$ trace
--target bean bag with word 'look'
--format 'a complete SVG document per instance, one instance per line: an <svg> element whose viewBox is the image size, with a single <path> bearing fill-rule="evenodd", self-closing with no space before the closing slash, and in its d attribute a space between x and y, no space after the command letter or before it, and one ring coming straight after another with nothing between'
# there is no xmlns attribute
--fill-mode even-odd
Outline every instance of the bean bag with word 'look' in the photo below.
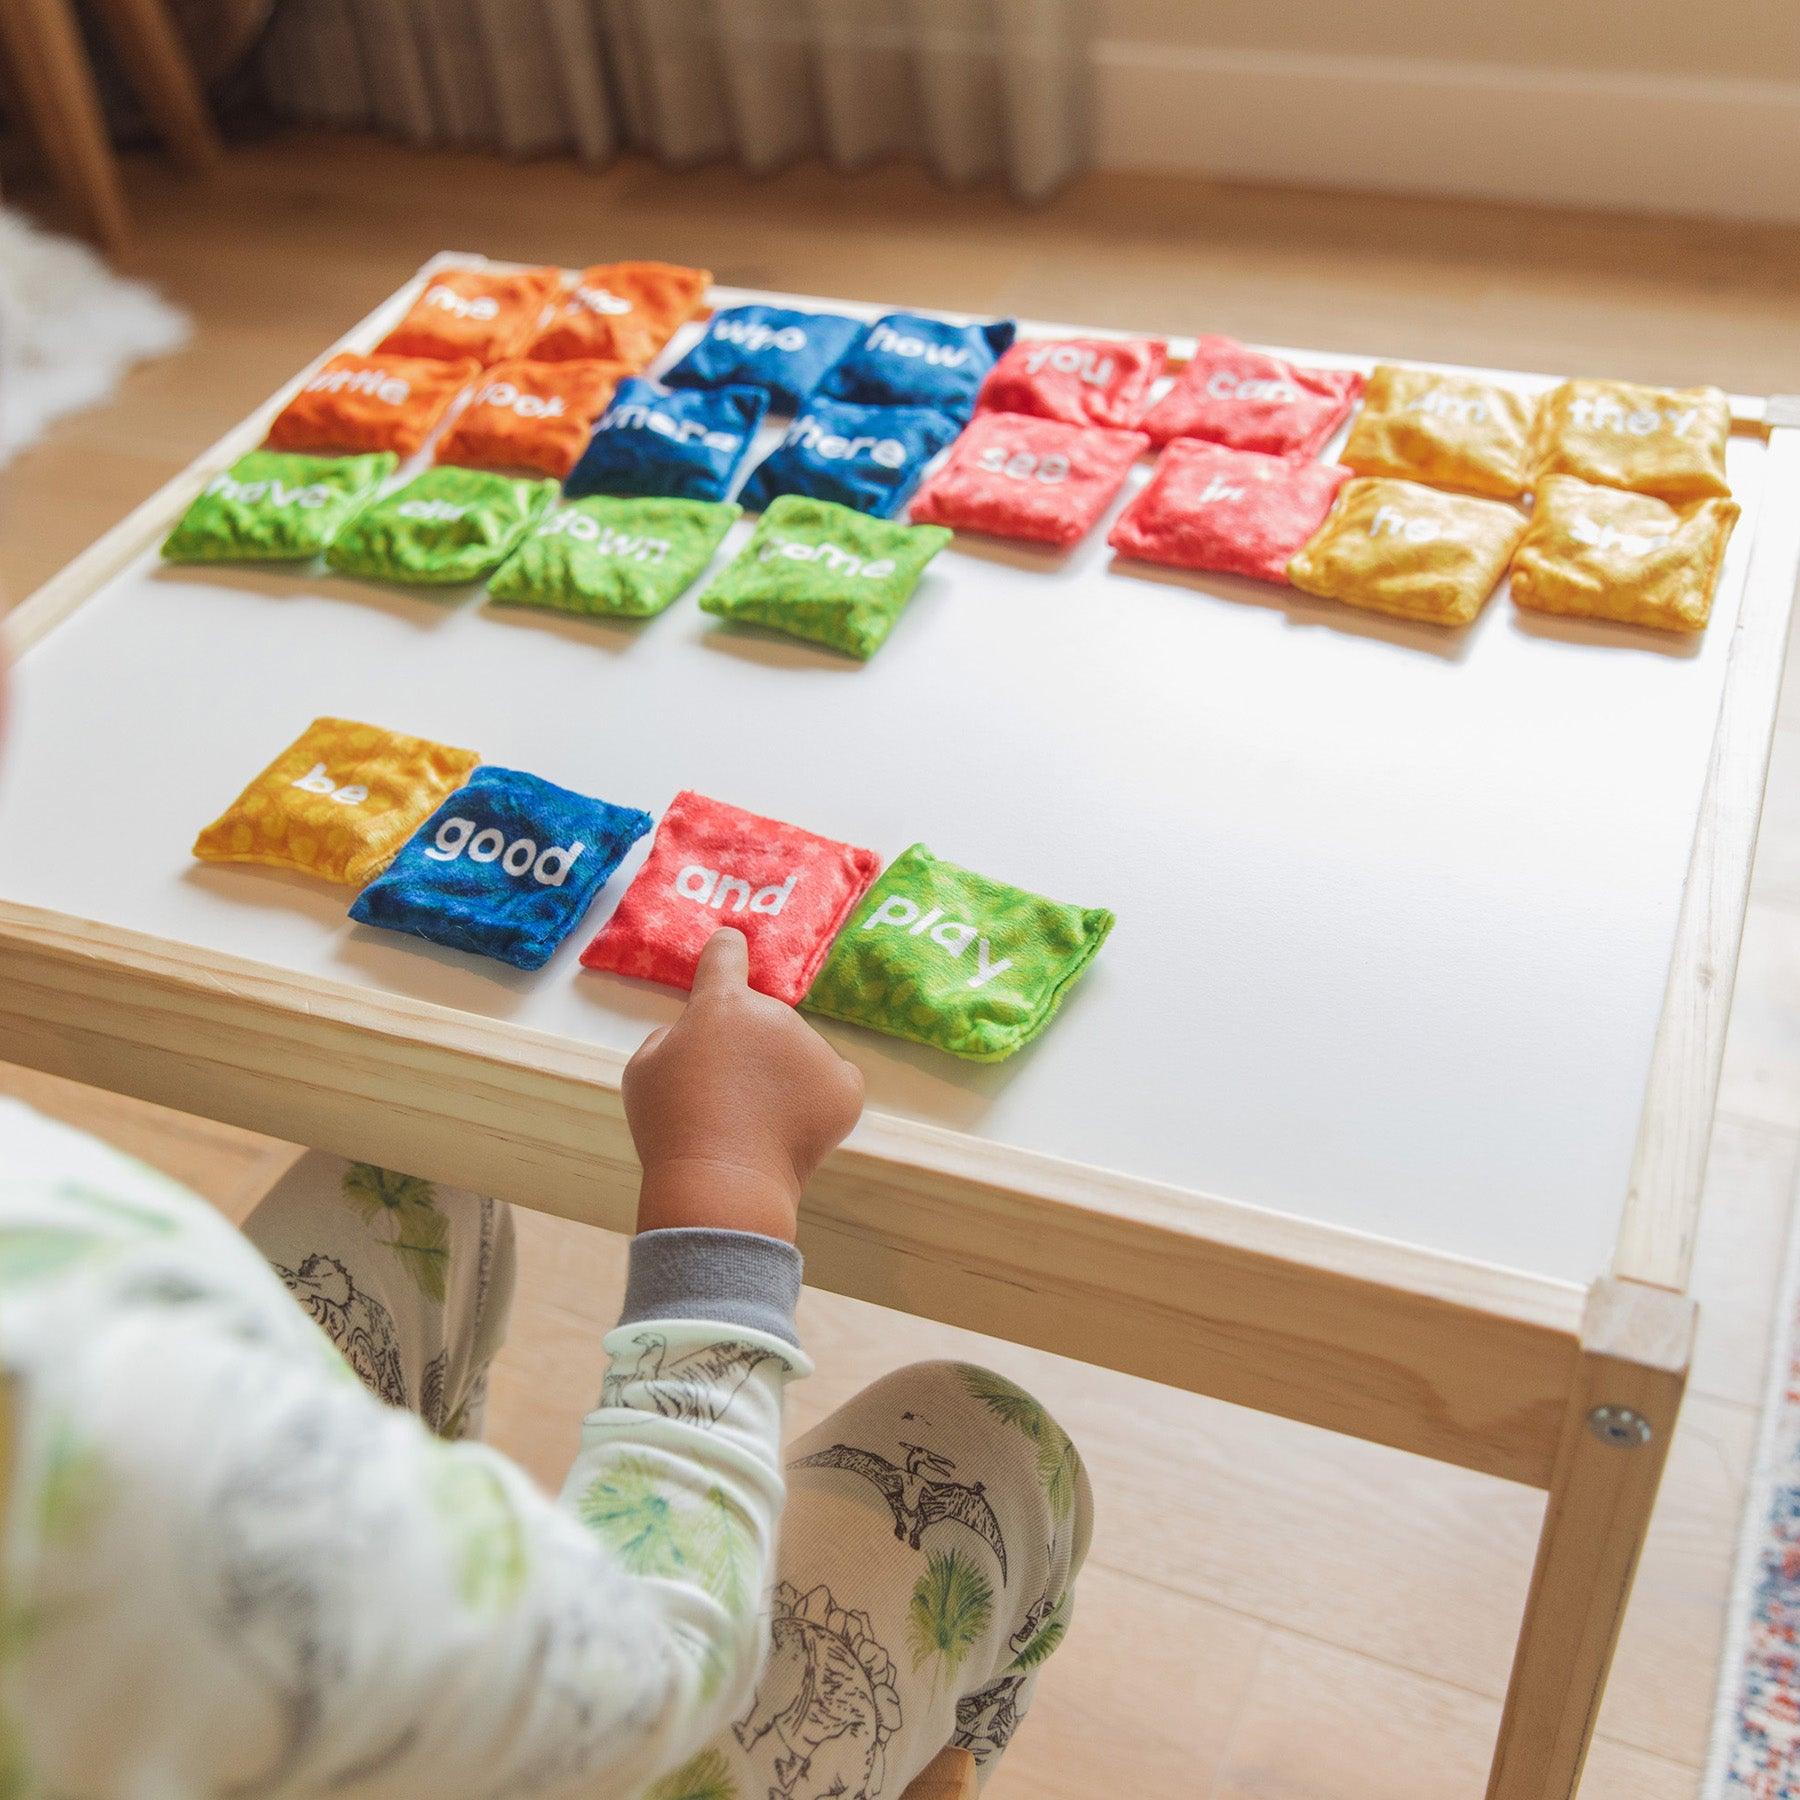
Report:
<svg viewBox="0 0 1800 1800"><path fill-rule="evenodd" d="M484 365L519 355L528 341L537 334L547 305L562 287L559 269L544 267L513 273L499 273L476 270L447 270L432 276L399 325L377 346L381 353L444 359L471 358Z"/></svg>
<svg viewBox="0 0 1800 1800"><path fill-rule="evenodd" d="M1045 417L1077 425L1092 424L1127 429L1137 427L1149 403L1152 387L1163 371L1167 346L1162 339L1021 339L1008 349L985 380L978 397L977 409Z"/></svg>
<svg viewBox="0 0 1800 1800"><path fill-rule="evenodd" d="M1535 402L1515 390L1471 376L1381 364L1370 373L1363 402L1339 458L1355 474L1408 479L1501 499L1517 499L1529 482L1529 444Z"/></svg>
<svg viewBox="0 0 1800 1800"><path fill-rule="evenodd" d="M552 303L549 319L524 352L533 361L598 360L622 363L635 371L647 366L678 328L698 313L713 278L709 271L655 262L623 262L591 266Z"/></svg>
<svg viewBox="0 0 1800 1800"><path fill-rule="evenodd" d="M763 511L781 494L799 494L844 505L878 517L889 517L912 491L931 459L957 435L957 423L934 409L910 407L877 407L816 398L807 402L778 447L752 472L739 497L748 510Z"/></svg>
<svg viewBox="0 0 1800 1800"><path fill-rule="evenodd" d="M305 561L320 555L351 517L371 500L397 465L391 452L333 458L254 450L209 482L162 546L161 555L170 562Z"/></svg>
<svg viewBox="0 0 1800 1800"><path fill-rule="evenodd" d="M672 390L639 376L622 381L565 487L571 498L597 493L670 497L708 501L725 499L768 405L762 389L739 385L710 390Z"/></svg>
<svg viewBox="0 0 1800 1800"><path fill-rule="evenodd" d="M1728 398L1716 388L1665 389L1602 380L1570 380L1541 396L1534 423L1532 457L1534 486L1550 475L1567 475L1592 483L1650 494L1672 503L1730 495L1725 453L1731 424Z"/></svg>
<svg viewBox="0 0 1800 1800"><path fill-rule="evenodd" d="M335 573L371 580L416 585L448 586L482 580L498 568L558 493L554 483L436 464L359 513L332 543L325 560Z"/></svg>
<svg viewBox="0 0 1800 1800"><path fill-rule="evenodd" d="M588 444L594 424L627 370L624 364L590 361L537 363L519 360L498 363L487 371L468 402L435 448L436 461L495 470L527 470L560 480L571 472Z"/></svg>
<svg viewBox="0 0 1800 1800"><path fill-rule="evenodd" d="M390 452L403 459L417 452L450 406L480 369L475 360L448 361L387 355L365 356L345 353L332 357L310 377L272 422L266 447L289 452L352 453Z"/></svg>
<svg viewBox="0 0 1800 1800"><path fill-rule="evenodd" d="M820 396L872 405L929 407L962 421L968 418L984 380L1014 339L1016 327L1011 319L964 325L910 313L890 313L879 320L827 371L819 388Z"/></svg>
<svg viewBox="0 0 1800 1800"><path fill-rule="evenodd" d="M689 989L701 950L719 926L732 926L749 940L749 985L792 1006L805 994L839 929L880 868L877 854L685 790L677 795L659 822L650 854L614 914L582 954L583 966Z"/></svg>
<svg viewBox="0 0 1800 1800"><path fill-rule="evenodd" d="M1141 427L1158 446L1179 438L1194 437L1267 454L1316 457L1363 391L1364 378L1359 372L1304 367L1219 335L1196 338L1193 354L1167 393L1145 415Z"/></svg>
<svg viewBox="0 0 1800 1800"><path fill-rule="evenodd" d="M793 413L863 329L859 321L840 315L752 303L717 311L709 321L697 344L663 377L668 386L681 388L755 387L763 392L772 411Z"/></svg>

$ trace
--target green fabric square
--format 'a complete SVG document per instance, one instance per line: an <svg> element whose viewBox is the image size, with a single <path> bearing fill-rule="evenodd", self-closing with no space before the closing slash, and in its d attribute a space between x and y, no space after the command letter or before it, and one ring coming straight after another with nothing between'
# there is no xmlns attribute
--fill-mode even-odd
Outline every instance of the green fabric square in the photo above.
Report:
<svg viewBox="0 0 1800 1800"><path fill-rule="evenodd" d="M494 572L559 491L554 480L517 478L441 464L428 470L359 513L330 546L327 565L338 573L391 582L447 585L477 581Z"/></svg>
<svg viewBox="0 0 1800 1800"><path fill-rule="evenodd" d="M1001 1061L1038 1036L1115 924L1111 910L1070 906L993 880L934 856L918 843L905 852L878 878L836 940L804 1002L805 1009L932 1046L973 1061Z"/></svg>
<svg viewBox="0 0 1800 1800"><path fill-rule="evenodd" d="M700 575L742 509L738 505L671 498L630 498L591 496L555 506L488 583L491 599L501 604L534 606L587 615L651 616L663 610Z"/></svg>
<svg viewBox="0 0 1800 1800"><path fill-rule="evenodd" d="M162 546L162 557L173 562L256 561L305 561L322 554L341 529L374 495L398 464L395 456L387 452L343 457L322 457L258 449L247 454L207 484Z"/></svg>
<svg viewBox="0 0 1800 1800"><path fill-rule="evenodd" d="M754 623L816 641L865 660L880 647L909 600L927 563L952 539L950 530L933 526L907 526L803 495L782 495L769 507L747 545L701 595L700 607L721 617Z"/></svg>

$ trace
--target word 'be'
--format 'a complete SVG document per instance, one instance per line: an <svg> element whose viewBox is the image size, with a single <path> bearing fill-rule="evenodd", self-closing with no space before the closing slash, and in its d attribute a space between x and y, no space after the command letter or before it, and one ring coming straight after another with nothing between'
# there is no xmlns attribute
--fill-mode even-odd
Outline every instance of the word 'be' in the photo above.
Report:
<svg viewBox="0 0 1800 1800"><path fill-rule="evenodd" d="M337 785L329 774L325 763L319 761L307 773L290 784L293 788L326 796L338 803L347 806L356 805L367 799L369 790L366 785L358 784Z"/></svg>

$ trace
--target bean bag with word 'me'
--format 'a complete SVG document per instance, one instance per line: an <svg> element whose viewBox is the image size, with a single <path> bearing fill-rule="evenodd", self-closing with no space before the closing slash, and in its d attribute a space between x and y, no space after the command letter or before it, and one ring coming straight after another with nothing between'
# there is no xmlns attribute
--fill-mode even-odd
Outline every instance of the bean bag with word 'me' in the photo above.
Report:
<svg viewBox="0 0 1800 1800"><path fill-rule="evenodd" d="M378 581L443 586L482 580L496 570L558 493L554 481L519 478L437 464L360 512L333 542L326 555L327 566L339 574Z"/></svg>
<svg viewBox="0 0 1800 1800"><path fill-rule="evenodd" d="M455 399L479 371L477 362L348 353L331 357L303 385L271 423L266 448L292 452L329 453L390 452L403 459L417 452Z"/></svg>
<svg viewBox="0 0 1800 1800"><path fill-rule="evenodd" d="M669 386L679 388L755 387L764 392L773 411L792 413L861 332L861 322L841 315L752 303L717 311L708 322L698 342L663 378Z"/></svg>
<svg viewBox="0 0 1800 1800"><path fill-rule="evenodd" d="M484 365L519 355L528 341L536 336L549 303L560 291L563 282L559 269L543 267L508 274L477 270L445 270L431 277L403 319L377 347L382 353L448 359L471 358Z"/></svg>
<svg viewBox="0 0 1800 1800"><path fill-rule="evenodd" d="M762 389L738 385L712 390L671 390L642 377L623 380L598 424L585 453L568 478L565 491L573 498L595 493L668 497L713 501L725 500L767 407Z"/></svg>
<svg viewBox="0 0 1800 1800"><path fill-rule="evenodd" d="M1020 339L1002 356L987 377L978 396L977 409L1045 417L1077 425L1090 424L1129 429L1137 426L1148 406L1153 385L1163 373L1167 344L1161 339Z"/></svg>
<svg viewBox="0 0 1800 1800"><path fill-rule="evenodd" d="M1198 337L1192 356L1171 387L1142 419L1142 428L1158 446L1179 438L1194 437L1269 454L1315 457L1348 414L1364 387L1364 376L1354 371L1305 367L1218 335Z"/></svg>
<svg viewBox="0 0 1800 1800"><path fill-rule="evenodd" d="M1533 486L1551 475L1568 475L1594 484L1638 491L1675 503L1731 494L1726 472L1726 448L1731 422L1728 398L1716 388L1663 389L1622 382L1583 379L1564 382L1541 396L1534 421L1532 452Z"/></svg>
<svg viewBox="0 0 1800 1800"><path fill-rule="evenodd" d="M676 330L699 312L712 279L709 271L655 262L624 262L591 266L553 302L549 319L524 352L534 361L595 360L619 362L636 372L656 356Z"/></svg>
<svg viewBox="0 0 1800 1800"><path fill-rule="evenodd" d="M1010 319L963 325L910 313L892 313L876 321L826 374L819 388L820 396L877 405L928 406L962 421L968 419L980 388L997 361L1013 342L1017 326Z"/></svg>
<svg viewBox="0 0 1800 1800"><path fill-rule="evenodd" d="M207 484L162 546L161 555L170 562L305 561L320 555L347 521L372 499L398 464L391 452L336 458L258 450L251 451Z"/></svg>
<svg viewBox="0 0 1800 1800"><path fill-rule="evenodd" d="M957 422L930 408L876 407L816 398L806 402L778 447L752 472L739 496L748 510L763 511L781 494L799 494L844 505L880 517L891 516L916 486L928 462L958 434Z"/></svg>
<svg viewBox="0 0 1800 1800"><path fill-rule="evenodd" d="M516 360L496 364L486 371L471 397L436 446L435 461L500 470L528 470L560 480L571 472L588 444L594 424L627 371L623 364L589 361L545 363Z"/></svg>
<svg viewBox="0 0 1800 1800"><path fill-rule="evenodd" d="M1357 474L1408 479L1501 499L1517 499L1529 483L1529 444L1535 402L1515 390L1474 376L1379 364L1369 375L1363 402L1338 460Z"/></svg>

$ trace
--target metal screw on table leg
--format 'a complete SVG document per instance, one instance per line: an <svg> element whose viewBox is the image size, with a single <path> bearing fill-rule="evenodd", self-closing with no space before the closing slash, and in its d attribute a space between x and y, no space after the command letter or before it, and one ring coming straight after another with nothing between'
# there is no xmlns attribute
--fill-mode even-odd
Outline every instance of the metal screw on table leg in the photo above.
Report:
<svg viewBox="0 0 1800 1800"><path fill-rule="evenodd" d="M1615 1447L1631 1449L1641 1447L1650 1442L1654 1434L1650 1422L1631 1408L1611 1405L1599 1405L1589 1412L1587 1420L1589 1429L1596 1438Z"/></svg>

